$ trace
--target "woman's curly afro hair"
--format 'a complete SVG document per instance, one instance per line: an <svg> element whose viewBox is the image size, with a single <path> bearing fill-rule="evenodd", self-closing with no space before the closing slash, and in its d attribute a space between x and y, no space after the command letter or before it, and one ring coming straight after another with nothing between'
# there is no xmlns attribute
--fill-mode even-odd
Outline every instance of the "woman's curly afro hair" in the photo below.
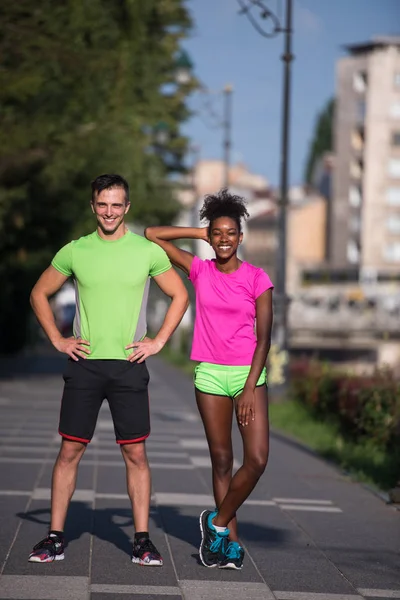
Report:
<svg viewBox="0 0 400 600"><path fill-rule="evenodd" d="M199 213L201 220L208 220L210 229L214 220L220 217L228 217L232 219L237 223L239 232L241 231L241 220L250 217L245 205L246 203L243 197L229 193L227 189L222 189L216 194L211 194L206 196L202 207Z"/></svg>

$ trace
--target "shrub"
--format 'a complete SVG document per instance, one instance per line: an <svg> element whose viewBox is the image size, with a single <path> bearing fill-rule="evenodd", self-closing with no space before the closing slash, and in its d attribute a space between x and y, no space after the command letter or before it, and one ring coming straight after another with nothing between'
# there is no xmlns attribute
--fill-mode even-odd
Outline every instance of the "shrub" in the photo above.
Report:
<svg viewBox="0 0 400 600"><path fill-rule="evenodd" d="M352 375L332 369L329 365L312 361L301 360L291 366L292 397L306 406L321 419L328 419L338 422L341 431L345 435L368 442L377 447L397 452L400 445L400 384L389 370L378 370L371 375L365 376Z"/></svg>

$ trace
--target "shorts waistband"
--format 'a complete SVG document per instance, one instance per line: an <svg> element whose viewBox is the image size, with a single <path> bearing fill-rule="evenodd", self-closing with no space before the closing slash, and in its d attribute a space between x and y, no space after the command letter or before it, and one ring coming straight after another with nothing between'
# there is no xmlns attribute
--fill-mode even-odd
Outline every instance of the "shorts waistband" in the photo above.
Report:
<svg viewBox="0 0 400 600"><path fill-rule="evenodd" d="M233 370L238 371L242 370L244 371L248 370L251 366L252 365L224 365L212 363L205 362L201 362L196 366L200 367L204 367L208 369L206 370L224 371L228 371Z"/></svg>

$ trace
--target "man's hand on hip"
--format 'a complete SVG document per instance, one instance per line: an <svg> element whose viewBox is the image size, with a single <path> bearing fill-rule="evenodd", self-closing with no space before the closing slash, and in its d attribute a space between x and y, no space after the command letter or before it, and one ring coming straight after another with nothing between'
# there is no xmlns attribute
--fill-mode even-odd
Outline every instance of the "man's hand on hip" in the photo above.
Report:
<svg viewBox="0 0 400 600"><path fill-rule="evenodd" d="M145 337L142 341L138 342L134 342L125 347L128 349L134 348L133 353L129 355L127 360L131 362L135 362L142 363L149 356L156 354L163 348L164 344L162 341L156 339L152 339Z"/></svg>
<svg viewBox="0 0 400 600"><path fill-rule="evenodd" d="M86 358L90 351L89 347L91 343L81 338L70 337L68 338L61 337L60 339L53 343L54 347L60 352L67 354L71 358L77 362L80 358Z"/></svg>

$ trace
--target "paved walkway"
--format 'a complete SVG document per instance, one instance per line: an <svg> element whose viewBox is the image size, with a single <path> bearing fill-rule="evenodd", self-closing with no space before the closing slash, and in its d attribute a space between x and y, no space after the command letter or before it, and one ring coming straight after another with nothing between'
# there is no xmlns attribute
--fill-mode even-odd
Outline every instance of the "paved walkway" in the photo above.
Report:
<svg viewBox="0 0 400 600"><path fill-rule="evenodd" d="M38 376L0 381L0 599L103 600L119 599L150 600L251 600L266 599L289 600L355 600L379 598L400 598L400 513L360 486L349 481L314 456L278 435L273 436L268 469L253 494L240 511L241 534L246 551L245 565L241 572L205 568L198 561L199 530L197 517L203 508L213 506L208 453L201 425L196 409L190 378L154 358L150 363L151 381L152 434L147 445L153 476L153 498L151 516L151 535L166 561L163 568L144 568L130 564L132 521L126 494L123 462L116 444L106 402L100 414L96 435L81 463L77 488L68 517L66 532L68 543L65 561L44 565L27 563L27 556L33 544L43 537L48 526L51 470L59 445L56 430L62 381L60 376ZM235 437L237 461L241 455L240 439Z"/></svg>

